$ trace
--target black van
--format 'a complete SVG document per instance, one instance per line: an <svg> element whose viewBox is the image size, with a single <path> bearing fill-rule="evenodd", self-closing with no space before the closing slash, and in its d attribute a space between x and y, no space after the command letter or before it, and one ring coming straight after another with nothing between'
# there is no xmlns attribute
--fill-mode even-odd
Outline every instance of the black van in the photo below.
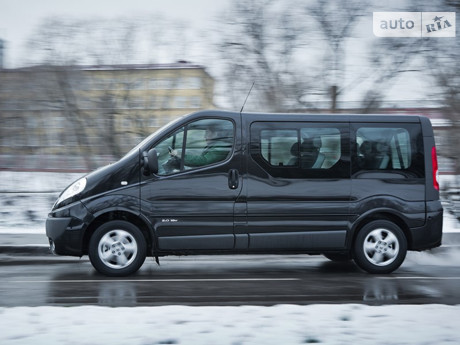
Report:
<svg viewBox="0 0 460 345"><path fill-rule="evenodd" d="M443 212L439 197L437 158L432 127L428 119L421 116L267 114L202 111L182 117L159 130L139 144L118 162L95 171L73 183L60 195L47 219L46 230L52 251L60 255L81 256L87 254L96 270L109 276L122 276L134 273L140 268L147 256L183 255L196 254L290 253L321 254L332 260L353 260L363 269L371 273L390 273L404 262L407 250L424 250L441 245Z"/></svg>

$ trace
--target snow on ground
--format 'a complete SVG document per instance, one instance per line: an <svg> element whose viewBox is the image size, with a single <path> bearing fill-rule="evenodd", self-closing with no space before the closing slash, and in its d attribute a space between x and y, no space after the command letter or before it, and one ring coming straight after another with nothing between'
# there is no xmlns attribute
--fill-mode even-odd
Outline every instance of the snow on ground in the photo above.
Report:
<svg viewBox="0 0 460 345"><path fill-rule="evenodd" d="M282 305L270 307L243 306L239 307L194 307L178 306L123 308L91 307L74 307L70 308L50 307L24 308L0 308L0 323L2 327L0 334L0 343L5 345L22 344L46 345L99 344L127 344L131 345L164 344L232 344L272 344L281 345L315 343L328 344L460 344L460 332L458 325L460 314L460 306L431 305L417 306L400 305L373 307L361 305L347 304L349 305L312 305L308 306Z"/></svg>

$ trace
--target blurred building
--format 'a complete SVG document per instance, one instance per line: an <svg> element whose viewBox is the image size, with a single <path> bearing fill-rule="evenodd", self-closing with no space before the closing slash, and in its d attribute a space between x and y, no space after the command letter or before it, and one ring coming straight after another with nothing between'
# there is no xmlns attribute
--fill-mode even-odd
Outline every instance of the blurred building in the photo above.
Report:
<svg viewBox="0 0 460 345"><path fill-rule="evenodd" d="M0 169L41 170L83 170L92 169L119 158L142 139L166 123L184 114L198 110L213 108L214 79L206 72L205 67L184 62L170 64L141 65L79 66L38 66L26 68L0 70Z"/></svg>

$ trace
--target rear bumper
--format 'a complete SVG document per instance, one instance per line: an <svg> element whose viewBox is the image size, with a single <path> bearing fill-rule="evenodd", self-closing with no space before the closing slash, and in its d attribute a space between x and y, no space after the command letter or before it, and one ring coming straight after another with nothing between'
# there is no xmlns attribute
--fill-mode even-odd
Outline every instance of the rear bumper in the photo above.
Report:
<svg viewBox="0 0 460 345"><path fill-rule="evenodd" d="M411 243L409 243L409 249L419 251L433 248L441 246L442 240L443 216L443 211L440 201L434 202L427 202L427 213L425 225L422 227L414 228L410 229L411 235Z"/></svg>

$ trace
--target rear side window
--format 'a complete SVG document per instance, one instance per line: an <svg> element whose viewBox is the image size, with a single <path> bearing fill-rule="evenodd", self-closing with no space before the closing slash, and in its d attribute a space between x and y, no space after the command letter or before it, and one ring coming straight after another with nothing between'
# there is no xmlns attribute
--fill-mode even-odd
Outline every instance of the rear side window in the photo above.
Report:
<svg viewBox="0 0 460 345"><path fill-rule="evenodd" d="M323 123L263 122L258 122L251 125L251 158L271 175L276 177L299 178L313 177L318 178L349 177L348 146L348 125Z"/></svg>
<svg viewBox="0 0 460 345"><path fill-rule="evenodd" d="M354 174L362 175L366 173L375 171L396 173L400 177L424 177L424 165L423 142L420 125L416 124L353 124L356 131L356 139L354 145L355 152L352 167Z"/></svg>

